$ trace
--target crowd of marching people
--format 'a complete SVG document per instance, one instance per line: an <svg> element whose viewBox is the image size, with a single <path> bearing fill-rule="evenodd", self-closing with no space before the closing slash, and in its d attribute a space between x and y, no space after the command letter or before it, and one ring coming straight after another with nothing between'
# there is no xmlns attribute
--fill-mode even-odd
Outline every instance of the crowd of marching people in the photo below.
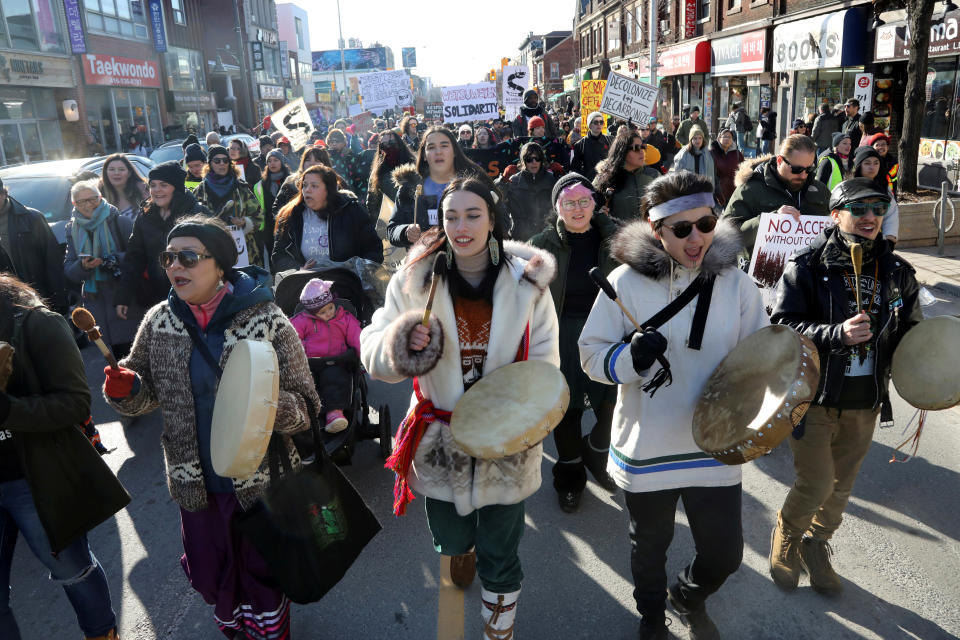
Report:
<svg viewBox="0 0 960 640"><path fill-rule="evenodd" d="M66 592L86 638L118 638L116 619L103 567L89 547L85 533L129 501L107 469L83 458L91 493L107 496L91 521L83 506L50 516L44 503L64 504L76 490L66 479L37 472L37 455L69 446L63 434L85 423L92 439L89 390L72 331L64 319L70 290L78 290L120 365L105 368L104 396L128 427L136 417L160 409L167 482L181 515L185 573L228 638L290 638L290 599L270 580L271 568L236 528L237 520L264 492L264 482L219 477L211 464L210 426L219 375L239 335L270 341L281 364L275 433L282 435L284 462L298 470L303 462L291 435L306 430L322 405L328 433L347 424L331 378L316 388L307 358L357 350L369 376L391 382L414 379L414 395L389 464L396 473L399 514L415 492L423 495L431 539L460 587L480 576L484 639L512 639L523 575L519 555L525 500L540 487L540 448L492 461L468 457L443 424L462 395L487 373L518 360L541 360L560 368L571 399L552 436L557 452L551 479L560 510L577 512L589 477L611 493L622 488L629 514L630 562L642 638L669 638L665 615L668 602L696 639L720 637L704 603L740 565L743 551L741 467L723 465L700 451L689 434L695 403L708 374L741 340L770 323L788 325L813 341L825 372L804 428L789 441L798 475L771 532L770 571L777 586L794 590L803 570L820 593L838 594L844 585L833 567L829 548L882 408L887 412L890 357L901 336L920 319L914 272L891 252L898 236L896 162L887 133L870 129L852 98L839 119L828 104L811 124L800 120L780 140L769 108L752 121L739 104L715 132L696 107L639 122L616 121L599 112L553 111L529 90L516 118L444 125L413 114L377 119L369 132L342 118L297 150L281 132L261 134L257 155L237 138L224 148L216 134L183 142L183 160L158 164L143 177L122 153L106 157L102 176L81 176L70 190L73 209L62 250L39 212L0 192L0 338L16 348L8 361L0 348L0 540L0 638L21 638L9 604L10 561L18 531ZM382 264L386 245L406 250L406 262L391 278L384 305L362 331L356 318L335 305L328 283L315 279L303 290L303 312L291 323L273 300L271 275L357 258ZM756 240L760 215L830 216L835 223L788 262L771 311L742 267ZM668 581L664 563L682 498L697 552L675 581ZM874 294L863 309L853 309L849 251L853 242L864 247L863 271ZM666 306L670 311L638 332L616 304L646 318ZM608 277L619 301L599 295L591 270ZM757 149L744 149L747 131L759 132ZM53 352L62 364L53 376L44 361ZM424 306L433 305L434 324L421 323ZM590 409L596 422L583 430Z"/></svg>

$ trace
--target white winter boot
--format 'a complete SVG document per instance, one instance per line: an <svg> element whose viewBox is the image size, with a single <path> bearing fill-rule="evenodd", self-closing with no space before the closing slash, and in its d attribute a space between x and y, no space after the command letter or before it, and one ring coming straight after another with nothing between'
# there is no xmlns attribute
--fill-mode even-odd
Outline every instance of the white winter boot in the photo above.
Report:
<svg viewBox="0 0 960 640"><path fill-rule="evenodd" d="M484 623L484 632L482 638L486 640L513 640L514 636L513 631L519 590L510 593L502 594L494 593L482 588L481 593L481 612Z"/></svg>

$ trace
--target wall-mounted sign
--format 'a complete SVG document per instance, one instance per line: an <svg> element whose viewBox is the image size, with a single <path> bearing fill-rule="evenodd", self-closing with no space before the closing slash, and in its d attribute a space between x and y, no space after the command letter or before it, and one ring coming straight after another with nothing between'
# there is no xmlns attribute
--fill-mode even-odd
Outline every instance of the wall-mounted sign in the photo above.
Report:
<svg viewBox="0 0 960 640"><path fill-rule="evenodd" d="M65 13L68 29L68 35L71 46L71 53L76 54L81 54L86 53L86 47L81 14L81 10L79 6L79 0L64 0L64 5Z"/></svg>
<svg viewBox="0 0 960 640"><path fill-rule="evenodd" d="M866 33L863 13L858 9L850 9L780 25L774 29L773 56L773 72L781 72L804 69L844 67L862 65L865 59L864 44Z"/></svg>
<svg viewBox="0 0 960 640"><path fill-rule="evenodd" d="M932 19L928 52L929 56L957 55L960 50L960 10L937 16ZM894 24L888 24L877 28L875 46L875 60L904 59L909 58L911 37L908 24L903 22Z"/></svg>
<svg viewBox="0 0 960 640"><path fill-rule="evenodd" d="M659 58L661 76L666 76L699 73L709 73L711 64L711 50L710 43L705 40L698 43L671 48L661 52Z"/></svg>
<svg viewBox="0 0 960 640"><path fill-rule="evenodd" d="M0 57L0 85L10 85L56 87L75 87L72 71L72 65L69 59L39 56L16 52L4 52Z"/></svg>
<svg viewBox="0 0 960 640"><path fill-rule="evenodd" d="M759 30L730 37L712 40L711 45L713 57L713 66L711 71L712 75L726 75L760 73L764 72L764 63L766 47L766 30Z"/></svg>
<svg viewBox="0 0 960 640"><path fill-rule="evenodd" d="M264 70L263 44L260 42L251 42L251 53L253 65L253 69L256 71Z"/></svg>
<svg viewBox="0 0 960 640"><path fill-rule="evenodd" d="M167 92L168 100L168 107L171 111L180 112L205 111L213 111L217 109L215 94L211 92L172 91Z"/></svg>
<svg viewBox="0 0 960 640"><path fill-rule="evenodd" d="M283 87L275 85L271 85L259 84L260 97L264 100L283 100L285 96Z"/></svg>
<svg viewBox="0 0 960 640"><path fill-rule="evenodd" d="M167 47L161 0L149 0L149 11L152 36L155 50L159 52L167 52Z"/></svg>
<svg viewBox="0 0 960 640"><path fill-rule="evenodd" d="M158 64L154 61L125 58L100 54L86 54L80 58L83 68L85 82L90 85L161 88L161 79Z"/></svg>

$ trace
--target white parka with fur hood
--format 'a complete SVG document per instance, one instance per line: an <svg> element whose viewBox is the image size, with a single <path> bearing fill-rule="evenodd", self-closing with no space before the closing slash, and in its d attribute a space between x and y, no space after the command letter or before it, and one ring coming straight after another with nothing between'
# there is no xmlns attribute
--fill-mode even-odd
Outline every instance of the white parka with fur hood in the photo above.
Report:
<svg viewBox="0 0 960 640"><path fill-rule="evenodd" d="M629 344L621 341L634 327L612 300L602 295L597 298L579 339L581 363L588 376L602 383L620 385L613 421L607 470L621 488L634 493L694 486L708 487L733 485L741 482L741 467L724 465L700 450L692 438L693 411L706 381L723 358L743 339L770 323L758 290L751 278L737 268L737 255L742 246L737 229L728 221L721 221L699 270L682 267L667 254L645 219L625 226L613 239L611 255L623 264L612 272L609 279L623 304L640 323L653 316L683 292L702 271L716 275L701 350L686 347L697 301L692 301L658 329L669 340L665 355L671 366L673 383L662 387L651 397L640 388L661 368L657 363L642 375L634 371Z"/></svg>
<svg viewBox="0 0 960 640"><path fill-rule="evenodd" d="M429 294L432 260L428 258L396 272L388 285L385 306L375 312L371 324L361 332L361 360L372 378L395 383L418 374L421 393L439 409L452 411L465 391L453 304L445 279L438 285L430 321L431 341L425 350L414 356L407 348L410 332L420 321ZM427 427L414 457L411 487L419 494L454 503L458 514L465 515L487 505L519 503L540 488L541 444L518 454L495 460L473 459L454 442L447 425L435 421ZM529 326L529 360L545 360L559 368L559 328L548 284L556 274L555 260L549 253L526 244L507 241L504 245L505 260L494 286L493 308L488 347L483 374L515 361L525 328ZM416 258L418 246L408 256L408 260ZM411 399L411 412L418 401L414 395Z"/></svg>

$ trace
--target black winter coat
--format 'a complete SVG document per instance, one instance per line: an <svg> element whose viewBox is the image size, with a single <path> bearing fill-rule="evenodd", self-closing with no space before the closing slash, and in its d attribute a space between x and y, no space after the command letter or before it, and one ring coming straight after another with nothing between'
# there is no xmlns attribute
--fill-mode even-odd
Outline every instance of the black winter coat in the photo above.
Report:
<svg viewBox="0 0 960 640"><path fill-rule="evenodd" d="M7 231L11 250L9 257L18 278L34 287L43 298L49 300L52 308L59 311L66 311L66 286L63 270L64 252L50 228L43 214L39 211L24 205L8 195L10 206Z"/></svg>
<svg viewBox="0 0 960 640"><path fill-rule="evenodd" d="M145 308L149 308L167 298L171 285L158 260L160 254L167 247L167 235L180 218L195 214L213 215L206 207L200 204L191 192L187 191L180 194L175 194L168 217L164 220L155 206L149 204L135 220L133 229L121 267L121 279L115 295L116 305L129 305L136 300Z"/></svg>
<svg viewBox="0 0 960 640"><path fill-rule="evenodd" d="M510 177L505 184L501 183L500 187L505 197L505 203L512 220L511 239L527 242L534 235L544 230L548 224L547 219L553 208L551 200L552 190L557 178L542 166L540 171L535 175L527 171L522 171Z"/></svg>
<svg viewBox="0 0 960 640"><path fill-rule="evenodd" d="M581 174L591 182L597 174L596 165L607 157L610 147L610 137L601 134L595 137L589 134L573 144L573 159L570 166L571 171Z"/></svg>
<svg viewBox="0 0 960 640"><path fill-rule="evenodd" d="M844 261L841 257L846 251L834 228L825 229L809 246L795 254L789 259L777 288L777 298L771 317L771 322L790 326L810 339L818 349L821 372L815 403L834 407L839 400L851 347L842 344L842 323L849 317L847 293L844 286ZM918 299L919 287L912 266L892 251L887 240L877 239L877 251L880 304L879 331L874 333L877 344L874 375L876 390L874 409L887 398L893 352L906 332L924 318Z"/></svg>
<svg viewBox="0 0 960 640"><path fill-rule="evenodd" d="M331 261L342 262L354 257L359 257L378 263L383 263L383 245L367 213L352 193L340 190L328 216L329 256ZM303 227L303 212L306 206L301 203L294 208L285 224L279 226L275 235L271 259L272 271L276 273L287 270L302 268L306 261L301 250Z"/></svg>

